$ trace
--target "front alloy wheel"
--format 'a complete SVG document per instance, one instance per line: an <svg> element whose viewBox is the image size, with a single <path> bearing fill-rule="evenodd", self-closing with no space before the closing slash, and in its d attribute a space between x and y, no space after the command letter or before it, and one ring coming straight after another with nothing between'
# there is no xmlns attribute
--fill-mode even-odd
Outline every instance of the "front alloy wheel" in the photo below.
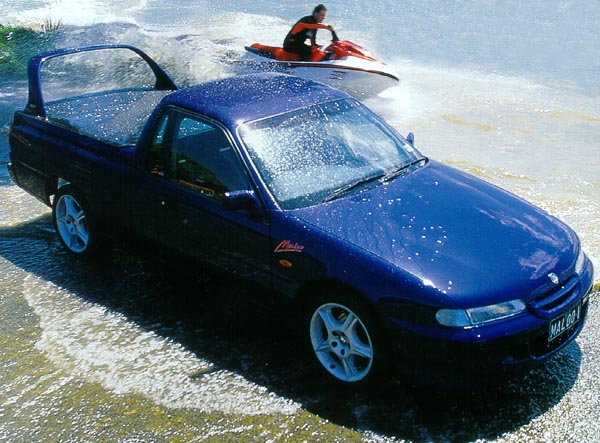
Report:
<svg viewBox="0 0 600 443"><path fill-rule="evenodd" d="M336 379L345 382L358 382L363 380L372 372L374 361L374 345L368 330L358 314L345 305L337 303L326 303L319 306L314 312L310 321L310 338L313 350L322 367L332 376Z"/></svg>

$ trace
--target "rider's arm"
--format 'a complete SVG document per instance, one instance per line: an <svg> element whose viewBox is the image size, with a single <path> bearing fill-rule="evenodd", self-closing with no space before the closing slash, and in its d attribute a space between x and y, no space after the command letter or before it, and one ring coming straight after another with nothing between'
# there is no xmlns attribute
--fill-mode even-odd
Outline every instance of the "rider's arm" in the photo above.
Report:
<svg viewBox="0 0 600 443"><path fill-rule="evenodd" d="M293 34L297 34L302 31L306 29L327 29L331 31L333 31L333 27L330 25L316 24L312 24L308 23L298 22L293 28L291 33Z"/></svg>

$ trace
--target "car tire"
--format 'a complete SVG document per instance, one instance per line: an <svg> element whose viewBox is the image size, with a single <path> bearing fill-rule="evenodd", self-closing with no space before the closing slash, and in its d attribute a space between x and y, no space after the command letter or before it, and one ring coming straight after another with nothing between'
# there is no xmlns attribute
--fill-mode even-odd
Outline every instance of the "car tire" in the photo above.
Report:
<svg viewBox="0 0 600 443"><path fill-rule="evenodd" d="M71 185L66 185L58 190L53 201L52 212L52 219L59 239L62 245L67 251L75 256L83 258L90 258L97 255L99 251L99 243L98 234L83 195L79 192Z"/></svg>
<svg viewBox="0 0 600 443"><path fill-rule="evenodd" d="M362 384L387 374L387 361L384 335L380 322L368 304L351 295L343 296L334 293L314 298L309 304L305 319L305 326L308 330L308 340L311 353L318 367L330 378L344 384Z"/></svg>

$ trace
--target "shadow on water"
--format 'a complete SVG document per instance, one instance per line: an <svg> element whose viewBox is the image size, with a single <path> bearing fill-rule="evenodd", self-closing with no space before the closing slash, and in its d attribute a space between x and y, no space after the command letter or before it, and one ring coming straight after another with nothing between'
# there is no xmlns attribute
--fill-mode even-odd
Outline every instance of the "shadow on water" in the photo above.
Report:
<svg viewBox="0 0 600 443"><path fill-rule="evenodd" d="M209 359L216 368L233 371L281 396L298 402L307 410L336 424L389 437L412 441L447 441L460 442L497 438L504 433L514 431L551 408L572 388L577 378L581 357L580 348L574 344L542 368L532 371L525 377L494 388L456 391L410 386L397 382L385 382L360 389L349 389L322 382L314 368L307 364L301 340L293 331L293 314L286 305L277 303L247 283L216 272L200 270L195 278L182 271L184 260L180 257L169 266L153 258L157 251L126 248L117 248L106 262L92 264L73 259L58 244L48 215L17 226L0 228L0 255L25 271L68 290L84 300L122 314L139 326L181 344L200 358Z"/></svg>

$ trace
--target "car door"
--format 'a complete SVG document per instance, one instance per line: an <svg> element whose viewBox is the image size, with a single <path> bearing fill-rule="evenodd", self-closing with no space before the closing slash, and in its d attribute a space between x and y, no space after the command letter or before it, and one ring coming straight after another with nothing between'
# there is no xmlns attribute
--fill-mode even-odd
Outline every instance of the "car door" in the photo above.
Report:
<svg viewBox="0 0 600 443"><path fill-rule="evenodd" d="M149 144L143 168L143 191L140 197L144 233L172 248L215 264L226 270L268 283L270 278L270 227L265 213L260 210L255 211L227 209L224 205L225 193L229 191L253 191L253 187L245 166L227 132L215 121L177 109L172 108L162 116Z"/></svg>

